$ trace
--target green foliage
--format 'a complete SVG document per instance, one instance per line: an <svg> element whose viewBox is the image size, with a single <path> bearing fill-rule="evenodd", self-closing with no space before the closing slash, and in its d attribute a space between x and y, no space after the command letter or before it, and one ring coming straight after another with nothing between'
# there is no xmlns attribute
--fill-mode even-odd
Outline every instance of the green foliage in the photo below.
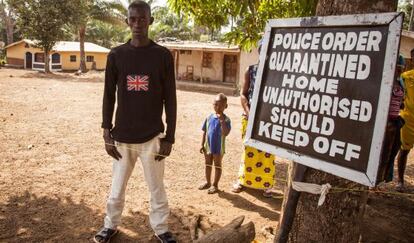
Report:
<svg viewBox="0 0 414 243"><path fill-rule="evenodd" d="M124 10L124 6L120 3L112 1L94 0L80 0L82 3L82 7L78 10L81 15L80 18L84 22L81 24L85 25L91 20L97 20L115 25L124 25L124 15L120 12Z"/></svg>
<svg viewBox="0 0 414 243"><path fill-rule="evenodd" d="M171 37L183 40L194 38L195 34L192 30L189 19L185 16L180 16L175 13L170 11L168 7L162 7L160 6L152 7L154 0L145 0L151 7L152 16L154 17L154 23L150 26L149 33L149 37L154 40L158 40L167 37ZM126 19L128 12L127 5L117 11L124 17L121 18ZM124 39L131 39L131 34L129 32ZM128 0L127 3L130 4L134 0ZM117 3L120 3L120 0L118 0Z"/></svg>
<svg viewBox="0 0 414 243"><path fill-rule="evenodd" d="M168 0L168 4L176 13L185 15L193 19L195 23L209 28L213 32L230 23L231 25L231 31L225 34L224 38L228 43L235 44L246 50L250 50L262 36L263 31L268 19L307 16L314 15L317 3L317 0L248 0L244 1L226 0L213 0L209 1L199 0Z"/></svg>
<svg viewBox="0 0 414 243"><path fill-rule="evenodd" d="M118 2L98 0L78 0L80 4L75 14L73 14L77 16L77 20L72 23L77 32L80 44L80 70L83 72L87 72L86 67L84 47L85 37L88 25L92 20L98 20L104 23L109 23L114 25L114 26L123 24L123 16L120 11L124 8L122 4ZM104 39L105 43L109 45L106 39ZM105 30L102 27L101 30Z"/></svg>
<svg viewBox="0 0 414 243"><path fill-rule="evenodd" d="M236 1L220 0L211 0L207 1L201 0L168 0L169 5L177 14L192 18L196 25L204 26L209 28L211 32L218 30L223 26L229 24L229 16L226 4L227 5L230 2L235 2L234 5L238 5Z"/></svg>
<svg viewBox="0 0 414 243"><path fill-rule="evenodd" d="M15 11L12 6L10 6L9 2L8 4L9 0L0 0L0 30L1 34L0 37L7 45L12 43L21 39L19 30L15 28L16 20L16 16Z"/></svg>
<svg viewBox="0 0 414 243"><path fill-rule="evenodd" d="M404 12L404 16L403 29L407 30L409 29L409 25L412 8L413 7L412 2L411 0L401 0L403 1L399 1L398 8L398 10L396 11L403 12Z"/></svg>
<svg viewBox="0 0 414 243"><path fill-rule="evenodd" d="M0 65L3 66L7 63L6 60L6 54L5 49L0 48Z"/></svg>
<svg viewBox="0 0 414 243"><path fill-rule="evenodd" d="M73 14L79 6L79 0L62 0L58 1L52 0L9 0L9 4L15 9L18 17L17 23L24 37L36 40L38 46L42 48L47 55L57 41L61 40L64 35L64 27L71 23L75 22L76 18ZM48 58L46 58L46 71L48 71Z"/></svg>
<svg viewBox="0 0 414 243"><path fill-rule="evenodd" d="M125 26L115 25L96 20L93 20L88 23L86 30L86 38L85 36L86 41L91 42L109 48L111 48L125 41L130 31Z"/></svg>
<svg viewBox="0 0 414 243"><path fill-rule="evenodd" d="M152 10L152 15L154 18L154 23L150 27L149 33L149 37L154 40L158 40L162 38L169 37L174 37L178 39L185 40L189 40L192 36L192 31L190 27L188 18L183 17L179 18L176 14L172 12L166 7L157 7Z"/></svg>
<svg viewBox="0 0 414 243"><path fill-rule="evenodd" d="M18 17L18 25L24 37L38 41L38 45L44 49L50 51L56 42L59 41L64 34L63 28L75 20L72 14L76 8L76 1L70 0L55 1L53 0L30 0L28 1L16 0L9 1L16 10Z"/></svg>
<svg viewBox="0 0 414 243"><path fill-rule="evenodd" d="M126 1L127 5L122 7L118 9L120 13L121 14L126 18L128 13L128 9L127 9L129 5L130 4L136 0L128 0ZM143 0L148 3L152 10L153 10L152 6L154 2L154 0ZM117 4L123 5L122 4L123 0L114 0L113 2Z"/></svg>

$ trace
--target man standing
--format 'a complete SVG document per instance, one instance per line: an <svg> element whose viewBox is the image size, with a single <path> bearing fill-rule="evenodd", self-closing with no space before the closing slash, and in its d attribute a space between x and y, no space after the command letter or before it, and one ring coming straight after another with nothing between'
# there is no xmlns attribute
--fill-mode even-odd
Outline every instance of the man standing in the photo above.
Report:
<svg viewBox="0 0 414 243"><path fill-rule="evenodd" d="M148 38L148 29L153 20L150 7L145 1L135 1L128 6L128 17L126 21L132 32L132 39L122 45L112 49L108 56L105 78L105 84L103 102L103 120L102 127L104 131L105 148L108 154L115 159L113 166L113 175L111 191L107 203L106 216L104 220L104 226L94 237L95 243L110 242L111 237L117 233L117 227L120 223L125 199L125 190L136 161L139 156L142 163L146 182L150 191L150 223L158 239L162 242L177 242L168 230L167 220L169 213L167 198L163 183L164 169L164 158L170 154L174 140L176 121L176 95L174 65L171 53L165 48L158 45ZM165 106L167 129L163 137L164 125L161 117ZM117 96L117 107L115 119L115 125L112 129L112 119L115 101Z"/></svg>

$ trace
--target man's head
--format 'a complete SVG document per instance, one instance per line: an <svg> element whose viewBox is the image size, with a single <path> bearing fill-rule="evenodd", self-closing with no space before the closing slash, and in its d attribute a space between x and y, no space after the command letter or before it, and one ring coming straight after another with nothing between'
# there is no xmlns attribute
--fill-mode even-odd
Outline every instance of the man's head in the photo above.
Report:
<svg viewBox="0 0 414 243"><path fill-rule="evenodd" d="M227 107L227 98L223 93L219 93L215 98L213 104L214 109L217 114L222 114L223 112Z"/></svg>
<svg viewBox="0 0 414 243"><path fill-rule="evenodd" d="M153 22L153 18L151 15L151 9L149 5L144 1L140 0L136 0L129 5L128 10L128 16L126 20L126 22L130 28L134 39L147 39L148 37L148 32L149 24L150 26Z"/></svg>

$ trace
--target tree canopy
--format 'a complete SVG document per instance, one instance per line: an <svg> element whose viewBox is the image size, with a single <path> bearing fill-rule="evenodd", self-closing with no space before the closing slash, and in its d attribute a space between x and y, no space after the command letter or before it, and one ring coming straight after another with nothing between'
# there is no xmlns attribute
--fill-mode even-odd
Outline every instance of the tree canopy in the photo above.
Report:
<svg viewBox="0 0 414 243"><path fill-rule="evenodd" d="M3 37L3 30L6 37L5 39L7 44L10 44L14 42L15 26L16 22L16 18L13 7L12 9L5 0L1 0L0 3L0 26L2 35Z"/></svg>
<svg viewBox="0 0 414 243"><path fill-rule="evenodd" d="M411 14L413 5L412 4L412 0L404 0L399 2L398 11L403 12L404 12L405 17L404 15L403 29L407 30L409 29L410 19Z"/></svg>
<svg viewBox="0 0 414 243"><path fill-rule="evenodd" d="M185 40L191 39L193 34L192 28L190 27L188 18L184 16L179 17L178 15L171 11L167 7L155 7L152 11L152 15L154 18L154 23L150 26L150 30L149 35L151 39L157 40L161 38L170 37L174 37L178 39Z"/></svg>
<svg viewBox="0 0 414 243"><path fill-rule="evenodd" d="M124 23L124 20L122 12L124 8L120 2L116 1L90 0L78 0L80 5L78 7L76 12L72 13L77 18L73 23L77 31L80 44L80 65L79 69L83 72L87 71L86 67L84 45L86 32L87 28L91 21L100 21L104 23L108 23L114 26L121 25ZM108 40L104 40L105 43L108 43ZM102 25L98 27L104 27ZM101 28L101 29L105 31L105 29Z"/></svg>
<svg viewBox="0 0 414 243"><path fill-rule="evenodd" d="M151 8L152 15L154 18L154 23L150 26L149 31L149 37L154 40L158 40L167 37L171 37L183 40L191 39L195 36L197 36L194 26L190 22L189 18L185 16L176 14L175 12L170 10L167 6L154 6L154 0L144 0L149 4ZM120 12L125 20L127 18L128 10L126 5L121 9L119 9L119 14ZM134 0L128 0L127 3L129 4ZM129 31L125 37L130 37ZM119 0L114 3L120 3ZM126 24L124 28L127 28Z"/></svg>
<svg viewBox="0 0 414 243"><path fill-rule="evenodd" d="M78 0L62 0L58 1L52 0L10 0L9 3L15 10L18 17L17 19L17 23L24 37L33 39L37 41L37 45L43 49L45 53L45 71L49 73L49 54L56 42L62 40L64 35L65 35L64 28L66 26L74 21L73 13L79 5Z"/></svg>
<svg viewBox="0 0 414 243"><path fill-rule="evenodd" d="M127 37L129 33L128 29L124 26L116 25L96 20L92 20L87 23L86 31L85 40L103 46L107 48L112 48L120 43L125 42Z"/></svg>
<svg viewBox="0 0 414 243"><path fill-rule="evenodd" d="M212 0L208 1L200 0L168 0L168 4L176 13L192 18L196 24L209 28L211 33L215 33L224 26L230 25L230 31L225 34L224 38L227 42L241 46L243 49L248 50L255 46L257 41L261 39L264 28L268 19L307 16L314 15L316 7L317 0L249 0L245 1L223 0Z"/></svg>

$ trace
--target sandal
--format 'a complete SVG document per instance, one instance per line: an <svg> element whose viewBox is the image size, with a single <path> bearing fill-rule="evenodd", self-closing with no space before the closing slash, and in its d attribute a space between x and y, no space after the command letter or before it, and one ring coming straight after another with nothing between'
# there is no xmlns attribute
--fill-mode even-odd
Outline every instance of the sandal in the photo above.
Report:
<svg viewBox="0 0 414 243"><path fill-rule="evenodd" d="M396 187L396 191L399 192L403 192L404 190L404 184L402 182L398 182Z"/></svg>
<svg viewBox="0 0 414 243"><path fill-rule="evenodd" d="M111 228L107 228L103 227L94 237L94 242L99 243L109 243L112 237L118 233L118 230L110 229Z"/></svg>
<svg viewBox="0 0 414 243"><path fill-rule="evenodd" d="M272 193L266 189L266 191L265 189L262 195L266 198L271 198L272 197Z"/></svg>
<svg viewBox="0 0 414 243"><path fill-rule="evenodd" d="M241 184L238 183L234 184L234 185L231 191L234 193L239 193L243 190L243 186Z"/></svg>
<svg viewBox="0 0 414 243"><path fill-rule="evenodd" d="M219 191L217 187L215 186L211 186L208 190L208 194L213 194L218 192Z"/></svg>
<svg viewBox="0 0 414 243"><path fill-rule="evenodd" d="M211 185L210 183L205 183L201 185L197 188L200 190L202 190L209 189Z"/></svg>
<svg viewBox="0 0 414 243"><path fill-rule="evenodd" d="M161 241L159 242L166 243L177 243L177 241L174 236L173 236L171 232L168 231L164 233L159 235L155 234L155 236Z"/></svg>

